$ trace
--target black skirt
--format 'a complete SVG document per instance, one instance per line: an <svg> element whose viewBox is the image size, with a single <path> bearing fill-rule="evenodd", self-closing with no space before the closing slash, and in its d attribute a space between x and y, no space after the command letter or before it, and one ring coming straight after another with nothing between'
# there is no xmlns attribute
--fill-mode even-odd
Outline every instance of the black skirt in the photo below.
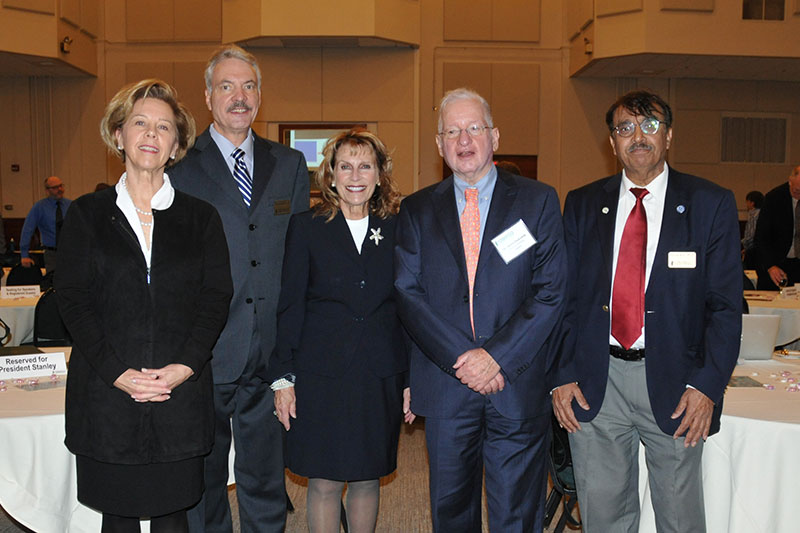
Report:
<svg viewBox="0 0 800 533"><path fill-rule="evenodd" d="M296 371L296 419L291 419L291 429L287 433L287 443L285 453L287 467L294 473L306 477L345 481L376 479L389 474L396 469L397 448L402 419L402 374L383 378L376 377L363 365L356 365L341 378L333 378Z"/></svg>
<svg viewBox="0 0 800 533"><path fill-rule="evenodd" d="M101 462L86 456L77 455L78 500L83 504L103 512L120 516L146 518L169 514L192 506L200 500L203 491L204 457L200 456L174 462L137 465L117 464Z"/></svg>

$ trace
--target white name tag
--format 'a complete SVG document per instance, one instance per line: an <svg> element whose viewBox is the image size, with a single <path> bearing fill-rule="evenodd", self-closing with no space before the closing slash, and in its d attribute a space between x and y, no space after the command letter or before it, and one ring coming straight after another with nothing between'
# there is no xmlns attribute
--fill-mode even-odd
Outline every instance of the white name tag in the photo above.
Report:
<svg viewBox="0 0 800 533"><path fill-rule="evenodd" d="M62 352L54 353L35 353L23 355L12 355L0 357L0 380L17 379L34 377L49 376L53 374L66 374L67 370L65 359L65 354Z"/></svg>
<svg viewBox="0 0 800 533"><path fill-rule="evenodd" d="M538 242L531 234L524 222L520 219L509 228L491 240L503 260L507 264Z"/></svg>
<svg viewBox="0 0 800 533"><path fill-rule="evenodd" d="M6 299L29 298L38 298L41 294L41 290L39 285L22 285L18 286L3 286L0 290L0 298Z"/></svg>
<svg viewBox="0 0 800 533"><path fill-rule="evenodd" d="M672 251L668 253L668 268L674 268L691 269L696 268L696 252L692 251Z"/></svg>

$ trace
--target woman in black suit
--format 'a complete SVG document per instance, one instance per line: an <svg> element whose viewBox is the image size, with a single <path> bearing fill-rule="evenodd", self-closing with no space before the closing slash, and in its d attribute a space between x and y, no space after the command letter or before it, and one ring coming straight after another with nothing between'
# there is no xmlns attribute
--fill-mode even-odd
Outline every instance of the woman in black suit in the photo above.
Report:
<svg viewBox="0 0 800 533"><path fill-rule="evenodd" d="M270 366L274 382L276 415L287 431L286 463L293 472L309 478L307 514L311 532L339 531L341 493L347 482L346 512L351 533L375 531L379 497L379 478L394 471L402 412L410 423L409 390L403 387L408 363L401 328L396 315L393 291L393 249L395 217L401 197L391 177L392 163L384 144L373 133L355 129L330 138L323 151L324 159L315 177L322 192L322 202L314 210L292 216L287 233L278 316L278 335Z"/></svg>
<svg viewBox="0 0 800 533"><path fill-rule="evenodd" d="M59 264L54 280L61 313L74 341L68 375L66 397L66 445L76 456L79 501L103 512L103 532L139 531L139 517L151 517L151 531L172 532L188 531L185 509L200 500L203 487L203 456L210 451L213 440L213 402L210 366L211 350L225 322L232 290L226 243L220 217L211 205L174 190L163 168L170 159L180 159L194 140L194 122L187 110L177 102L174 89L161 80L145 80L122 89L107 106L100 132L109 149L124 161L126 171L114 187L80 197L70 205L59 239Z"/></svg>

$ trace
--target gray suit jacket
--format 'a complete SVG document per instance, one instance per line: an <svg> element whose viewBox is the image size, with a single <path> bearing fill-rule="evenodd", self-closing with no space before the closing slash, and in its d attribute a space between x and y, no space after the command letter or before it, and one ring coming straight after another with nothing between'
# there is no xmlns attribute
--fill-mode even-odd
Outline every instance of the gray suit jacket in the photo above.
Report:
<svg viewBox="0 0 800 533"><path fill-rule="evenodd" d="M253 191L250 209L245 204L222 154L207 129L197 139L194 146L175 167L168 169L168 174L175 188L207 201L216 207L222 219L228 245L234 289L228 320L214 348L212 363L214 384L231 383L240 377L247 361L254 327L258 329L262 343L256 373L264 378L276 335L276 308L279 295L285 236L291 214L307 210L309 206L309 182L306 163L302 154L283 145L255 136L254 146Z"/></svg>

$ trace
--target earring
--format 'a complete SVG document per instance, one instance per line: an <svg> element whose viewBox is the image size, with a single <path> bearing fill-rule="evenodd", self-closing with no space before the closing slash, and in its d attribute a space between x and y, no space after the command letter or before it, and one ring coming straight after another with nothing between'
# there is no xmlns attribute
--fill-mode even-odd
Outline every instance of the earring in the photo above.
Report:
<svg viewBox="0 0 800 533"><path fill-rule="evenodd" d="M336 184L335 181L332 181L331 186L332 188L336 188Z"/></svg>
<svg viewBox="0 0 800 533"><path fill-rule="evenodd" d="M125 149L120 145L118 145L117 148L118 150L122 151Z"/></svg>
<svg viewBox="0 0 800 533"><path fill-rule="evenodd" d="M170 155L170 159L173 160L175 159L175 155Z"/></svg>

